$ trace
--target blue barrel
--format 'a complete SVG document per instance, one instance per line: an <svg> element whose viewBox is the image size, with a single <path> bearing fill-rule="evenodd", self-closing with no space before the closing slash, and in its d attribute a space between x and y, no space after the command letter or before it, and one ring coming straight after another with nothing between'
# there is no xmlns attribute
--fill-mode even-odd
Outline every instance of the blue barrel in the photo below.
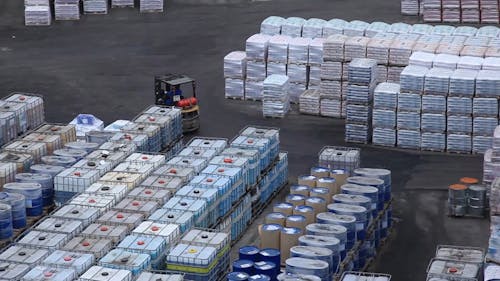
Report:
<svg viewBox="0 0 500 281"><path fill-rule="evenodd" d="M11 206L7 204L0 203L0 240L12 238L13 234L12 215Z"/></svg>
<svg viewBox="0 0 500 281"><path fill-rule="evenodd" d="M254 264L254 270L255 274L260 274L269 276L272 281L276 281L279 270L279 266L278 268L275 263L267 261L260 261L255 263Z"/></svg>
<svg viewBox="0 0 500 281"><path fill-rule="evenodd" d="M329 265L330 270L329 281L333 275L337 270L339 265L339 258L338 253L335 253L331 250L327 248L308 246L295 246L290 249L291 257L298 257L311 259L316 260L321 260L327 262Z"/></svg>
<svg viewBox="0 0 500 281"><path fill-rule="evenodd" d="M320 213L316 215L317 222L323 224L333 224L340 225L344 226L347 230L347 238L346 247L349 251L353 247L356 241L356 217L349 215L341 215L329 212L323 212L325 213Z"/></svg>
<svg viewBox="0 0 500 281"><path fill-rule="evenodd" d="M341 194L337 194L332 197L334 201L334 203L340 203L350 205L361 206L367 209L368 210L366 219L369 221L372 217L376 217L377 215L377 210L372 210L372 203L371 199L367 197L362 195Z"/></svg>
<svg viewBox="0 0 500 281"><path fill-rule="evenodd" d="M359 176L377 178L383 180L385 185L384 191L384 201L387 202L391 199L391 189L392 182L391 175L391 171L387 169L369 168L359 168L354 170L354 175Z"/></svg>
<svg viewBox="0 0 500 281"><path fill-rule="evenodd" d="M54 185L53 178L50 174L46 174L38 173L40 174L30 173L20 173L15 176L16 182L27 183L39 183L42 187L42 194L43 206L45 207L53 205L54 201Z"/></svg>
<svg viewBox="0 0 500 281"><path fill-rule="evenodd" d="M53 178L58 174L64 170L65 168L64 166L60 166L44 164L35 164L30 167L31 173L42 174L50 174L52 177Z"/></svg>
<svg viewBox="0 0 500 281"><path fill-rule="evenodd" d="M355 205L351 205L340 203L334 203L327 206L329 212L331 212L342 215L353 215L356 219L356 234L358 240L364 240L366 235L366 230L368 226L369 221L367 219L368 210L364 207Z"/></svg>
<svg viewBox="0 0 500 281"><path fill-rule="evenodd" d="M77 158L69 156L50 155L52 156L42 156L41 160L44 164L58 166L69 167L71 166L78 161Z"/></svg>
<svg viewBox="0 0 500 281"><path fill-rule="evenodd" d="M266 261L271 262L275 264L280 264L281 260L281 254L279 249L270 248L261 249L258 255L259 259L259 261Z"/></svg>
<svg viewBox="0 0 500 281"><path fill-rule="evenodd" d="M249 276L247 273L243 272L232 272L227 275L227 281L244 281L248 280Z"/></svg>
<svg viewBox="0 0 500 281"><path fill-rule="evenodd" d="M258 256L260 250L258 247L254 246L244 246L239 249L239 259L242 260L249 260L255 262L255 261L259 261Z"/></svg>
<svg viewBox="0 0 500 281"><path fill-rule="evenodd" d="M358 176L353 176L355 177L350 177L346 179L347 183L360 185L365 186L371 186L377 188L378 192L378 203L377 208L379 211L383 209L385 200L385 185L384 181L377 178L366 177Z"/></svg>
<svg viewBox="0 0 500 281"><path fill-rule="evenodd" d="M63 149L59 149L54 151L53 154L56 156L71 157L76 159L76 161L78 161L82 159L88 154L87 151L79 149L73 149L65 148Z"/></svg>
<svg viewBox="0 0 500 281"><path fill-rule="evenodd" d="M362 195L367 197L371 199L372 201L372 205L371 210L377 212L378 210L378 189L374 187L370 186L363 186L355 184L346 184L341 186L341 192L345 194L358 195Z"/></svg>
<svg viewBox="0 0 500 281"><path fill-rule="evenodd" d="M250 260L237 260L232 263L232 270L235 272L243 272L249 275L249 276L254 274L254 262Z"/></svg>
<svg viewBox="0 0 500 281"><path fill-rule="evenodd" d="M249 281L271 281L271 278L269 276L262 274L255 274L257 275L253 275L248 278Z"/></svg>
<svg viewBox="0 0 500 281"><path fill-rule="evenodd" d="M13 227L15 229L20 229L26 227L27 223L26 210L25 196L21 194L16 193L0 192L0 203L7 204L11 206L12 217Z"/></svg>
<svg viewBox="0 0 500 281"><path fill-rule="evenodd" d="M4 185L4 191L14 193L18 193L24 195L25 199L25 203L26 211L27 216L39 216L43 214L43 209L42 188L40 184L36 183L8 183Z"/></svg>

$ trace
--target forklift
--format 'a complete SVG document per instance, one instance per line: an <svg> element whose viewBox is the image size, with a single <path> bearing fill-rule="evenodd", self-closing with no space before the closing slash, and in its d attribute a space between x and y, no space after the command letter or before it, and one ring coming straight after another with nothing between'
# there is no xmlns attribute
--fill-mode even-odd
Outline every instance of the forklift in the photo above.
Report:
<svg viewBox="0 0 500 281"><path fill-rule="evenodd" d="M165 75L155 76L154 81L156 105L165 106L174 106L182 110L183 132L186 133L197 131L200 127L199 118L199 108L198 101L196 97L196 88L195 81L188 76L175 74L167 74Z"/></svg>

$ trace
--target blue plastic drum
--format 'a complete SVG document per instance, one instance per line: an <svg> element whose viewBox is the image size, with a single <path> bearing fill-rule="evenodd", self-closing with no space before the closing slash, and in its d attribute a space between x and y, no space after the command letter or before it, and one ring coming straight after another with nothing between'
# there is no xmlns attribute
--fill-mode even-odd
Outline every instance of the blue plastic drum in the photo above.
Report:
<svg viewBox="0 0 500 281"><path fill-rule="evenodd" d="M254 246L244 246L239 249L239 259L242 260L249 260L255 262L255 261L259 261L258 259L258 255L260 251L260 250L258 247Z"/></svg>

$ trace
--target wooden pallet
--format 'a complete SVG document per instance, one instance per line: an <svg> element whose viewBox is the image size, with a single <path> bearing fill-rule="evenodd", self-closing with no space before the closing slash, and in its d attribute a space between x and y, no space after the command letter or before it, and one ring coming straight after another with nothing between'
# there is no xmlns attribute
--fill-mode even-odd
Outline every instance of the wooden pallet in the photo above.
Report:
<svg viewBox="0 0 500 281"><path fill-rule="evenodd" d="M241 101L245 100L244 97L237 97L227 96L224 98L234 100L239 100Z"/></svg>

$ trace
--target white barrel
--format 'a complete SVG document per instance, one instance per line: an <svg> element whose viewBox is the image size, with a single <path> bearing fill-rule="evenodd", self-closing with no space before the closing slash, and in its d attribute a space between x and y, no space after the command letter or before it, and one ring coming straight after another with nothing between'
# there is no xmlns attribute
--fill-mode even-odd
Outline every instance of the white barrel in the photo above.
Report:
<svg viewBox="0 0 500 281"><path fill-rule="evenodd" d="M326 210L327 202L324 198L318 197L310 197L305 200L305 205L313 207L315 214L316 214L327 211Z"/></svg>
<svg viewBox="0 0 500 281"><path fill-rule="evenodd" d="M315 221L315 215L314 208L306 205L299 205L301 206L296 206L293 211L293 214L296 215L301 215L305 217L306 221L306 225L309 224L314 223Z"/></svg>
<svg viewBox="0 0 500 281"><path fill-rule="evenodd" d="M76 157L66 156L50 155L52 156L43 156L41 160L44 164L51 165L67 167L71 166L79 160Z"/></svg>
<svg viewBox="0 0 500 281"><path fill-rule="evenodd" d="M295 246L291 248L291 257L297 257L306 258L316 260L321 260L326 262L329 264L330 272L330 277L337 269L338 263L338 259L334 260L334 252L327 248L307 246ZM338 254L337 252L335 258L337 258Z"/></svg>
<svg viewBox="0 0 500 281"><path fill-rule="evenodd" d="M281 202L283 203L278 203L273 206L273 212L278 212L282 213L286 215L292 215L293 213L293 208L295 207L293 204L285 202Z"/></svg>
<svg viewBox="0 0 500 281"><path fill-rule="evenodd" d="M301 185L305 185L311 187L316 187L316 182L317 178L315 176L309 175L303 175L298 177L298 184Z"/></svg>
<svg viewBox="0 0 500 281"><path fill-rule="evenodd" d="M329 177L330 175L330 169L323 167L319 167L320 166L316 167L312 167L310 171L312 176L319 178Z"/></svg>
<svg viewBox="0 0 500 281"><path fill-rule="evenodd" d="M335 203L341 203L349 205L361 206L371 211L376 213L376 208L374 211L372 208L372 203L371 199L365 196L361 195L339 194L335 194L332 198ZM368 221L372 213L371 212L367 212L367 219Z"/></svg>
<svg viewBox="0 0 500 281"><path fill-rule="evenodd" d="M290 248L293 246L298 244L298 238L302 235L303 231L302 230L298 228L293 228L285 227L281 229L280 240L281 264L282 262L282 264L289 258L290 254Z"/></svg>
<svg viewBox="0 0 500 281"><path fill-rule="evenodd" d="M341 243L341 242L338 238L325 236L311 235L303 235L299 237L299 245L304 246L308 246L325 248L329 249L336 255L341 251L343 250Z"/></svg>
<svg viewBox="0 0 500 281"><path fill-rule="evenodd" d="M306 218L302 215L291 215L286 218L286 227L289 228L297 228L301 230L302 231L304 231L306 224Z"/></svg>
<svg viewBox="0 0 500 281"><path fill-rule="evenodd" d="M310 187L306 185L291 185L290 188L290 194L299 194L308 197L309 195Z"/></svg>
<svg viewBox="0 0 500 281"><path fill-rule="evenodd" d="M314 223L306 226L306 231L307 235L313 235L330 237L334 237L340 240L340 252L345 251L346 247L347 239L347 229L343 226L339 225L325 224Z"/></svg>
<svg viewBox="0 0 500 281"><path fill-rule="evenodd" d="M311 275L298 274L288 273L282 273L278 275L277 278L280 281L321 281L321 278L317 277L319 276Z"/></svg>
<svg viewBox="0 0 500 281"><path fill-rule="evenodd" d="M306 197L302 195L298 194L288 194L286 198L286 202L291 204L295 207L300 205L304 205Z"/></svg>
<svg viewBox="0 0 500 281"><path fill-rule="evenodd" d="M280 238L281 234L282 226L277 224L266 224L261 227L259 234L260 232L260 240L261 242L260 247L264 249L265 248L271 248L275 247L280 244Z"/></svg>
<svg viewBox="0 0 500 281"><path fill-rule="evenodd" d="M305 258L293 257L295 258L290 258L286 260L286 271L291 273L298 274L315 275L321 278L322 281L328 281L329 275L329 264L325 261L309 259Z"/></svg>
<svg viewBox="0 0 500 281"><path fill-rule="evenodd" d="M278 212L274 212L267 214L265 218L265 223L268 224L277 224L283 226L285 226L285 224L287 216L282 213Z"/></svg>
<svg viewBox="0 0 500 281"><path fill-rule="evenodd" d="M373 210L377 210L378 196L378 189L374 187L370 186L363 186L355 184L345 184L341 186L341 192L345 194L360 195L366 196L372 200L372 205L371 209Z"/></svg>

